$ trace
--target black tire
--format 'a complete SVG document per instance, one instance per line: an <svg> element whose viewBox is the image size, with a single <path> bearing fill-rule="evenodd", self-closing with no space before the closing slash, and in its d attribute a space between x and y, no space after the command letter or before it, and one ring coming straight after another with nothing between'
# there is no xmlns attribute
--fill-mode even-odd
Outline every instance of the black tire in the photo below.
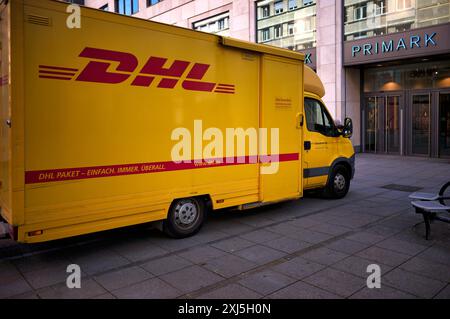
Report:
<svg viewBox="0 0 450 319"><path fill-rule="evenodd" d="M186 198L175 200L170 206L167 219L163 221L163 231L169 236L175 238L183 238L191 236L197 233L201 228L205 219L205 202L200 198Z"/></svg>
<svg viewBox="0 0 450 319"><path fill-rule="evenodd" d="M324 195L328 198L336 199L340 199L346 196L350 187L350 172L345 166L341 165L336 165L332 170L329 176L327 184L324 190Z"/></svg>

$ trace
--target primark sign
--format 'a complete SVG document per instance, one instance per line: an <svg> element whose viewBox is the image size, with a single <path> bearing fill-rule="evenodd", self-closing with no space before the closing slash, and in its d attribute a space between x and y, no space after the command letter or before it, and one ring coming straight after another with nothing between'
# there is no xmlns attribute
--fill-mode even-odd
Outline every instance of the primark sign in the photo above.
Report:
<svg viewBox="0 0 450 319"><path fill-rule="evenodd" d="M450 24L446 24L427 28L418 29L405 32L350 41L344 42L344 65L354 65L409 58L439 54L446 53L450 53Z"/></svg>

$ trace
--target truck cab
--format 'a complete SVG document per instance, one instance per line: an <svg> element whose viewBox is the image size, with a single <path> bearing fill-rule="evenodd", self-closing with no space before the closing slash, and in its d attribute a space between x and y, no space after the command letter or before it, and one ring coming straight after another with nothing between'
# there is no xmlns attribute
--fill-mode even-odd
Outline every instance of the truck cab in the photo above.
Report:
<svg viewBox="0 0 450 319"><path fill-rule="evenodd" d="M333 198L341 198L345 196L348 191L354 173L355 153L350 138L352 134L352 119L346 118L343 126L335 124L333 119L322 100L325 93L324 87L318 75L310 68L305 65L304 72L304 97L303 166L304 189L323 189L325 196Z"/></svg>

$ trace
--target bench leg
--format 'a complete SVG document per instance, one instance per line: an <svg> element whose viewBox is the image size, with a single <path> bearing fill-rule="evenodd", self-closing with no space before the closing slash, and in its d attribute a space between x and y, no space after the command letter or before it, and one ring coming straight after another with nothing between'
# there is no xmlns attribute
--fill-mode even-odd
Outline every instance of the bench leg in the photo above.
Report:
<svg viewBox="0 0 450 319"><path fill-rule="evenodd" d="M430 214L423 210L418 208L416 208L416 213L421 214L422 214L424 220L426 231L425 237L427 241L429 239L430 231Z"/></svg>
<svg viewBox="0 0 450 319"><path fill-rule="evenodd" d="M428 213L424 212L425 213L422 213L424 219L426 230L426 240L429 240L430 230L430 217Z"/></svg>

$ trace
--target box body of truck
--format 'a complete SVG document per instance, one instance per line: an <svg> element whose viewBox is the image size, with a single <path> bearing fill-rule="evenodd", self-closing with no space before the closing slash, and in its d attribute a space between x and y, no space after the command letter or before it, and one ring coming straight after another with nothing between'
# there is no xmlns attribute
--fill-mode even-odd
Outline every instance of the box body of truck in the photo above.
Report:
<svg viewBox="0 0 450 319"><path fill-rule="evenodd" d="M81 28L68 28L67 4L54 1L30 0L13 0L1 6L1 159L0 172L1 216L14 230L15 239L21 242L38 242L165 219L174 199L194 197L208 201L214 209L257 203L266 203L301 197L303 192L302 150L303 74L303 54L249 43L87 8L81 8ZM208 145L207 128L226 132L227 128L266 128L268 133L266 151L260 144L256 149L247 145L243 154L235 141L233 152L228 150L216 156L224 161L208 162L194 147L195 142ZM177 142L177 129L191 134L191 162L175 163L171 155ZM278 167L276 174L261 174L264 163L250 160L266 154L276 155ZM271 153L271 128L279 129L279 143L276 154Z"/></svg>

